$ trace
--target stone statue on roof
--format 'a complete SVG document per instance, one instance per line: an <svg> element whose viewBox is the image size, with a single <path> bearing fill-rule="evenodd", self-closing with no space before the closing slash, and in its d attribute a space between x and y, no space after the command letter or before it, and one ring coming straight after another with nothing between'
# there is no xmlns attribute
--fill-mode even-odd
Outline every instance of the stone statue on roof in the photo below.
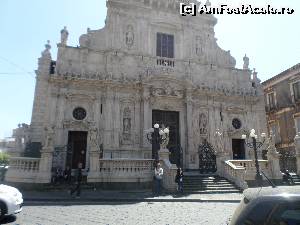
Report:
<svg viewBox="0 0 300 225"><path fill-rule="evenodd" d="M249 70L249 59L246 55L245 53L245 56L243 58L244 63L243 66L244 71L245 70Z"/></svg>
<svg viewBox="0 0 300 225"><path fill-rule="evenodd" d="M69 33L68 34L67 28L65 25L64 27L61 31L61 45L66 46L67 44L68 37Z"/></svg>

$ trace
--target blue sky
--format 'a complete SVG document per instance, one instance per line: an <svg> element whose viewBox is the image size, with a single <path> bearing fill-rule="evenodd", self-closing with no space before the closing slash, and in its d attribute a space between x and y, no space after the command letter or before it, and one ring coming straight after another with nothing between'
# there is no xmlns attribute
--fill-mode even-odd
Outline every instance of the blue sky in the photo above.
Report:
<svg viewBox="0 0 300 225"><path fill-rule="evenodd" d="M51 40L52 50L52 58L56 59L56 46L60 38L60 30L66 25L69 32L69 45L76 46L80 35L86 32L87 27L94 29L99 29L103 27L106 14L105 0L87 0L83 1L65 0L0 0L0 122L0 138L11 136L11 130L16 127L18 123L30 123L35 83L35 75L34 71L37 67L37 60L41 53L47 40ZM294 15L227 15L217 16L218 22L215 28L218 43L224 50L230 50L237 63L237 67L241 68L243 63L242 58L246 52L250 59L250 68L255 67L261 80L265 80L298 63L300 58L300 31L299 27L300 19L300 1L294 0L275 0L271 1L257 0L211 0L213 6L224 3L230 6L238 5L244 3L256 6L265 6L269 4L276 7L289 7L295 10Z"/></svg>

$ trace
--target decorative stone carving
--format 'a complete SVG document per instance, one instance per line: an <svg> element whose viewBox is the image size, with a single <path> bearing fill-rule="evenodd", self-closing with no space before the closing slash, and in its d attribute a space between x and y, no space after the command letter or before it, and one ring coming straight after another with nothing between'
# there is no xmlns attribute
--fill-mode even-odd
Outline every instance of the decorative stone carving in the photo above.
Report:
<svg viewBox="0 0 300 225"><path fill-rule="evenodd" d="M98 147L99 145L98 133L98 129L94 126L92 126L89 132L90 132L90 143L92 147Z"/></svg>
<svg viewBox="0 0 300 225"><path fill-rule="evenodd" d="M133 27L132 25L128 25L126 30L125 37L125 43L128 48L131 48L133 46L134 42L134 36Z"/></svg>
<svg viewBox="0 0 300 225"><path fill-rule="evenodd" d="M206 117L205 113L200 113L199 118L199 125L200 135L204 135L207 134L207 130L208 120L207 115Z"/></svg>
<svg viewBox="0 0 300 225"><path fill-rule="evenodd" d="M49 126L45 128L45 134L46 132L45 141L44 148L49 148L53 147L54 143L54 126Z"/></svg>
<svg viewBox="0 0 300 225"><path fill-rule="evenodd" d="M128 145L132 144L131 124L132 121L131 116L131 111L129 107L125 107L123 111L123 125L122 140L122 144L124 145Z"/></svg>
<svg viewBox="0 0 300 225"><path fill-rule="evenodd" d="M62 46L66 46L67 44L68 37L69 33L67 30L67 28L65 25L64 27L61 31L61 44Z"/></svg>
<svg viewBox="0 0 300 225"><path fill-rule="evenodd" d="M169 85L167 85L163 88L156 88L152 87L151 90L151 95L154 96L169 96L181 98L183 97L183 91L181 90L176 90L172 87Z"/></svg>

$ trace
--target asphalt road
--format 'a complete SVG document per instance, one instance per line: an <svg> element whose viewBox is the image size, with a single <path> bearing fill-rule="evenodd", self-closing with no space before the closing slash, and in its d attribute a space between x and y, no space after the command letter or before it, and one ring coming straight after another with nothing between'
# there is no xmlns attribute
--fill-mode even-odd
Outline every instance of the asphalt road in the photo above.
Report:
<svg viewBox="0 0 300 225"><path fill-rule="evenodd" d="M238 204L236 203L180 202L156 202L120 203L116 202L90 203L79 203L74 202L66 204L60 203L39 202L35 203L31 202L24 206L22 212L16 216L5 217L0 224L19 225L97 225L172 225L226 225Z"/></svg>

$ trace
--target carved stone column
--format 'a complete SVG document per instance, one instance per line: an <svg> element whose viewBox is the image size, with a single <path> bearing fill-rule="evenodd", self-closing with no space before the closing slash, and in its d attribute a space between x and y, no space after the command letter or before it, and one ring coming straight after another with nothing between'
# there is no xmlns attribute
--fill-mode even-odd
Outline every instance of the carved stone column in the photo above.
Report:
<svg viewBox="0 0 300 225"><path fill-rule="evenodd" d="M150 92L149 87L145 87L144 89L143 96L143 130L146 130L152 127L151 122L152 124L151 118L152 120L152 115L150 109ZM146 136L143 141L143 146L146 147L150 147L150 145L146 138Z"/></svg>
<svg viewBox="0 0 300 225"><path fill-rule="evenodd" d="M187 153L186 161L187 159L186 166L187 164L190 169L197 169L195 168L190 168L190 155L193 154L193 136L192 121L193 113L192 98L192 94L191 90L187 90L186 95L186 114L187 138L187 148L186 155Z"/></svg>
<svg viewBox="0 0 300 225"><path fill-rule="evenodd" d="M118 149L120 145L120 134L121 130L120 121L121 121L120 114L120 98L119 93L117 93L115 94L114 103L114 113L113 128L114 126L113 134L114 138L113 136L114 143L113 145L115 149Z"/></svg>
<svg viewBox="0 0 300 225"><path fill-rule="evenodd" d="M300 133L298 132L294 139L295 147L296 156L297 168L297 174L300 175Z"/></svg>
<svg viewBox="0 0 300 225"><path fill-rule="evenodd" d="M56 120L56 125L57 139L57 143L55 144L62 145L66 145L67 143L65 139L67 139L64 135L64 129L63 125L64 119L64 114L66 103L66 89L64 88L62 89L61 89L57 100L56 102L57 106L57 110L56 115L57 115Z"/></svg>
<svg viewBox="0 0 300 225"><path fill-rule="evenodd" d="M112 135L113 137L113 125L112 121L113 109L113 92L110 90L108 90L106 94L106 97L104 111L105 112L104 119L105 123L104 128L104 144L106 147L107 148L112 148L113 140Z"/></svg>

